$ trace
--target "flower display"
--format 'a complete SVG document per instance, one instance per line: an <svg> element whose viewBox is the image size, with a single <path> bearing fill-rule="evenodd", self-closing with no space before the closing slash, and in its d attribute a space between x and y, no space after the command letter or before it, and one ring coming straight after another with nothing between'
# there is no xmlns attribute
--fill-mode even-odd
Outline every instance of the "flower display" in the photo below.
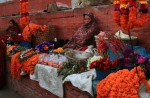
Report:
<svg viewBox="0 0 150 98"><path fill-rule="evenodd" d="M138 98L138 90L140 86L140 84L145 83L146 83L146 78L143 71L140 67L136 67L138 68L135 68L130 71L126 69L118 71L119 72L113 73L112 73L109 75L104 79L97 84L97 98L128 98L126 97L131 98Z"/></svg>
<svg viewBox="0 0 150 98"><path fill-rule="evenodd" d="M44 52L48 53L51 49L53 49L54 46L55 45L49 42L44 42L40 44L35 47L35 49L39 51L40 52Z"/></svg>
<svg viewBox="0 0 150 98"><path fill-rule="evenodd" d="M120 66L120 61L121 60L117 59L113 61L111 61L106 58L102 58L98 60L92 62L89 67L90 67L90 69L96 68L97 70L106 71L104 70L109 70L114 68L118 68L116 67Z"/></svg>
<svg viewBox="0 0 150 98"><path fill-rule="evenodd" d="M39 54L36 54L27 59L25 59L22 61L20 61L18 57L21 55L21 52L17 52L17 53L13 55L11 62L11 74L13 78L13 79L17 79L20 80L21 78L20 74L21 72L21 71L31 74L35 73L34 72L34 68L37 63L38 63L39 59Z"/></svg>
<svg viewBox="0 0 150 98"><path fill-rule="evenodd" d="M31 23L32 24L27 25L23 30L23 33L22 34L25 41L31 42L31 40L32 36L36 36L37 30L40 30L44 33L45 30L47 30L47 26L45 25L43 26Z"/></svg>
<svg viewBox="0 0 150 98"><path fill-rule="evenodd" d="M63 53L64 51L64 49L60 47L58 49L54 49L53 52L56 53Z"/></svg>
<svg viewBox="0 0 150 98"><path fill-rule="evenodd" d="M20 55L18 57L19 61L22 62L25 60L26 60L31 57L37 54L32 48L30 49L28 49L24 51L21 51Z"/></svg>
<svg viewBox="0 0 150 98"><path fill-rule="evenodd" d="M116 23L116 24L120 26L125 30L133 29L135 27L141 27L145 25L148 20L148 13L147 15L148 11L147 0L139 0L140 8L139 10L140 16L139 20L138 17L136 1L138 0L114 0L114 12L113 17L114 15L114 20Z"/></svg>
<svg viewBox="0 0 150 98"><path fill-rule="evenodd" d="M140 64L145 63L147 60L147 58L143 56L139 56L135 59L137 59L137 63Z"/></svg>
<svg viewBox="0 0 150 98"><path fill-rule="evenodd" d="M111 66L111 61L106 58L103 58L97 61L92 62L90 66L90 69L95 68L99 70L109 70Z"/></svg>
<svg viewBox="0 0 150 98"><path fill-rule="evenodd" d="M122 51L123 51L125 46L125 44L117 37L111 34L106 33L102 36L100 36L100 38L98 40L98 47L97 45L98 52L101 56L106 57L107 57L107 53L109 48L111 49L114 54L118 56L120 54L117 52Z"/></svg>

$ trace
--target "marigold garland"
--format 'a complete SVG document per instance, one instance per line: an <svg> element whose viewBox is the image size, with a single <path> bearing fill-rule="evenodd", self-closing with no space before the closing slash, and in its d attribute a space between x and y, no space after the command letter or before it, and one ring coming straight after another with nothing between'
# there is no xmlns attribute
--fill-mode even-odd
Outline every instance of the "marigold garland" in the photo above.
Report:
<svg viewBox="0 0 150 98"><path fill-rule="evenodd" d="M21 78L20 74L21 72L21 71L31 74L35 73L34 72L34 68L36 64L37 64L39 60L39 56L41 55L37 54L36 54L26 60L25 60L21 62L19 61L18 56L22 53L19 52L15 54L14 54L11 61L11 74L13 79L17 79L20 80Z"/></svg>
<svg viewBox="0 0 150 98"><path fill-rule="evenodd" d="M112 73L104 79L98 83L97 88L97 98L138 98L138 90L141 83L146 83L146 78L143 71L140 67L137 67L137 70L136 69L136 68L135 68L130 71L126 69L118 71L119 72L113 73ZM137 76L137 72L135 71L138 71L138 75ZM139 83L140 80L140 85Z"/></svg>
<svg viewBox="0 0 150 98"><path fill-rule="evenodd" d="M43 26L35 24L32 23L32 24L27 25L24 29L22 35L24 39L24 40L30 42L31 40L32 35L35 36L36 36L37 30L41 30L43 33L46 29L47 31L47 26L45 25Z"/></svg>
<svg viewBox="0 0 150 98"><path fill-rule="evenodd" d="M28 14L29 8L29 4L28 0L21 0L20 3L20 16L21 14L20 20L20 24L23 28L24 27L29 24L29 12Z"/></svg>
<svg viewBox="0 0 150 98"><path fill-rule="evenodd" d="M120 26L125 30L133 29L135 27L141 27L145 25L148 19L148 13L147 15L148 11L147 0L139 0L140 8L139 13L140 11L140 16L138 20L137 18L137 14L138 16L136 2L138 0L114 0L114 13L113 15L115 23Z"/></svg>
<svg viewBox="0 0 150 98"><path fill-rule="evenodd" d="M22 71L27 73L32 74L34 73L34 68L36 64L37 64L39 60L39 56L41 55L37 54L29 58L25 61L23 62Z"/></svg>

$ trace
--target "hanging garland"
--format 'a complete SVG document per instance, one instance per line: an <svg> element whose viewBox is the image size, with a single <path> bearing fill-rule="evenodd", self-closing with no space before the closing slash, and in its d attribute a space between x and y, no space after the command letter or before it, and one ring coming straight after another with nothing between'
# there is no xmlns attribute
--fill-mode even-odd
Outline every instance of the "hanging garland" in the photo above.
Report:
<svg viewBox="0 0 150 98"><path fill-rule="evenodd" d="M32 36L36 36L37 30L39 30L43 32L47 30L47 26L45 25L43 25L43 26L32 23L30 24L29 24L26 26L25 27L23 30L23 31L22 35L25 41L31 42L31 40Z"/></svg>
<svg viewBox="0 0 150 98"><path fill-rule="evenodd" d="M29 8L29 4L28 0L20 0L20 16L21 14L20 20L20 24L23 28L24 27L29 24L29 12L28 14Z"/></svg>
<svg viewBox="0 0 150 98"><path fill-rule="evenodd" d="M135 27L141 27L145 25L148 19L148 7L147 3L148 4L147 0L139 0L140 8L139 13L140 11L140 15L139 20L137 16L138 16L136 1L138 0L114 0L114 13L113 15L115 23L121 27L125 30L133 29Z"/></svg>

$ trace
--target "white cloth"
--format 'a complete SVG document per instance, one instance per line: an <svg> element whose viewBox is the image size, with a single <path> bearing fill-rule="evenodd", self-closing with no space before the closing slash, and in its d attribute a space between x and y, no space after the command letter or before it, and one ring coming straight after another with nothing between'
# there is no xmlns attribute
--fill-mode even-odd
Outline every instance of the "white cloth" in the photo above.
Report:
<svg viewBox="0 0 150 98"><path fill-rule="evenodd" d="M95 69L91 70L90 71L79 74L73 74L66 77L63 82L68 81L69 81L73 84L72 85L78 88L83 91L87 91L89 93L93 96L92 85L92 79L95 79L96 78L96 74Z"/></svg>
<svg viewBox="0 0 150 98"><path fill-rule="evenodd" d="M150 93L147 93L146 90L146 85L142 84L139 89L139 98L150 98Z"/></svg>
<svg viewBox="0 0 150 98"><path fill-rule="evenodd" d="M57 70L57 68L54 68L52 67L39 64L38 63L35 67L34 75L30 75L30 79L38 81L40 86L45 89L58 96L61 98L63 98L63 91L62 78L60 77L58 77Z"/></svg>

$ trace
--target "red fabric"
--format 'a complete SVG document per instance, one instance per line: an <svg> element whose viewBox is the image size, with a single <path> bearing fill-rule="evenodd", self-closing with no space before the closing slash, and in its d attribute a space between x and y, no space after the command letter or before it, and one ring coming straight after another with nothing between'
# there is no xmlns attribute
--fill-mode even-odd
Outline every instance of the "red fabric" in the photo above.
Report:
<svg viewBox="0 0 150 98"><path fill-rule="evenodd" d="M5 82L6 84L5 79L5 74L6 76L5 69L6 64L5 66L6 63L5 60L6 46L2 41L2 39L0 39L0 48L1 46L0 51L0 64L1 62L0 67L0 89L5 86Z"/></svg>
<svg viewBox="0 0 150 98"><path fill-rule="evenodd" d="M12 26L8 27L6 31L6 35L10 35L8 36L18 34L20 33L20 27L17 25Z"/></svg>

